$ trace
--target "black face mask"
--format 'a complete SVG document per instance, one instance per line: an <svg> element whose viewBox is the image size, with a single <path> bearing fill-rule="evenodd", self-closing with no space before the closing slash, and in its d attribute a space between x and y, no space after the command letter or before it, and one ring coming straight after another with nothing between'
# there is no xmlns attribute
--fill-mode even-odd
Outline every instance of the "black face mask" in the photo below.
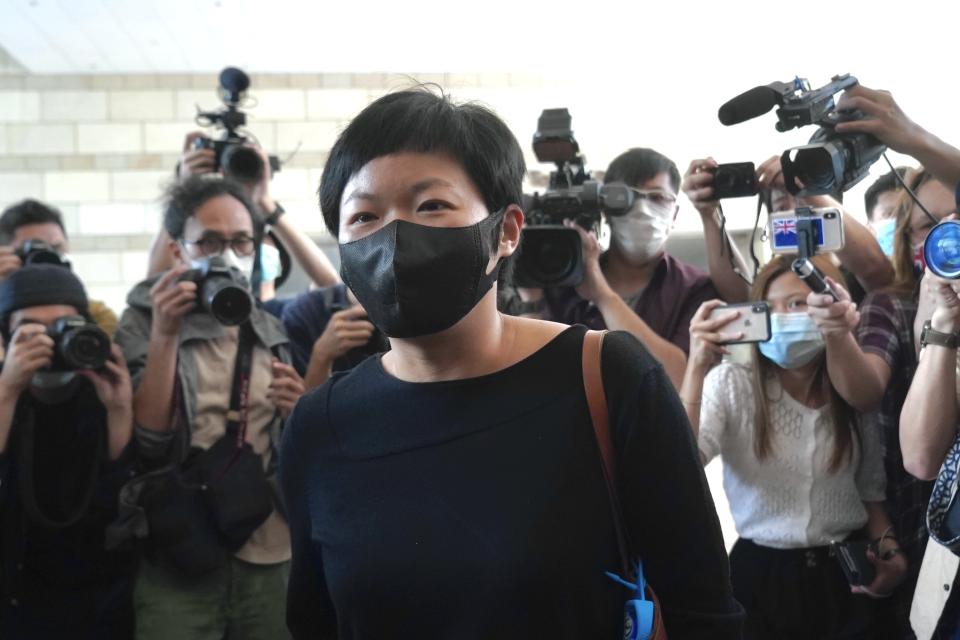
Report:
<svg viewBox="0 0 960 640"><path fill-rule="evenodd" d="M503 217L500 211L471 226L456 228L435 227L397 220L364 238L341 245L341 276L366 311L372 323L390 337L407 338L433 334L450 328L467 315L490 289L498 277L500 262L489 275L486 271L490 256L489 240L493 229Z"/></svg>

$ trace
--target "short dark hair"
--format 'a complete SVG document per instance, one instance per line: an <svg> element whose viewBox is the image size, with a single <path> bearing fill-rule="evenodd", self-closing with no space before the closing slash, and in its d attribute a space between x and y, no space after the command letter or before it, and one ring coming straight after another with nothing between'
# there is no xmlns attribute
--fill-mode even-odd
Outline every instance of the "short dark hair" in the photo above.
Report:
<svg viewBox="0 0 960 640"><path fill-rule="evenodd" d="M874 182L867 190L864 197L865 201L866 213L868 220L873 221L873 210L882 194L893 191L897 191L902 188L893 171L889 171ZM896 167L896 173L904 180L908 167Z"/></svg>
<svg viewBox="0 0 960 640"><path fill-rule="evenodd" d="M664 172L668 173L670 183L675 193L679 193L680 183L680 173L675 163L664 155L652 149L646 148L632 148L614 159L606 170L604 178L605 183L621 183L634 187L647 181Z"/></svg>
<svg viewBox="0 0 960 640"><path fill-rule="evenodd" d="M186 221L195 215L197 209L213 198L225 195L233 197L241 202L247 210L253 223L255 241L259 244L262 236L262 225L252 203L247 196L241 185L232 180L218 176L192 176L184 180L171 183L167 188L164 195L164 214L163 219L164 229L174 241L182 239Z"/></svg>
<svg viewBox="0 0 960 640"><path fill-rule="evenodd" d="M63 221L62 215L58 209L34 199L25 199L8 207L0 215L0 243L7 245L12 244L16 230L23 226L37 224L55 224L60 227L66 237L67 233Z"/></svg>
<svg viewBox="0 0 960 640"><path fill-rule="evenodd" d="M371 103L355 117L337 139L324 167L318 192L320 206L327 229L336 237L339 229L341 199L349 179L370 161L383 156L403 152L426 153L444 153L460 164L477 187L491 214L513 204L522 205L522 182L526 169L523 153L515 137L505 123L489 109L476 103L455 104L449 96L432 92L427 86L413 89L388 94Z"/></svg>

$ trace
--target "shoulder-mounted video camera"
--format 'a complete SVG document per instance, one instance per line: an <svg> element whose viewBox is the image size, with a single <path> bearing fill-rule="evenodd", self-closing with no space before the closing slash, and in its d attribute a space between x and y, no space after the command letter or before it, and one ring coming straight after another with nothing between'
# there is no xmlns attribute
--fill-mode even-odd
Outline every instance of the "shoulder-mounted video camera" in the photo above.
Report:
<svg viewBox="0 0 960 640"><path fill-rule="evenodd" d="M806 79L797 78L792 82L778 82L756 87L732 99L720 107L718 114L721 123L728 126L760 116L777 107L777 130L782 132L813 124L820 125L807 145L786 150L780 158L787 190L795 195L839 194L849 189L866 177L872 164L880 158L887 147L872 135L860 133L846 134L836 133L835 126L839 123L863 118L860 111L836 110L834 95L857 84L857 79L849 74L835 76L828 84L813 90Z"/></svg>
<svg viewBox="0 0 960 640"><path fill-rule="evenodd" d="M624 215L634 206L635 192L625 185L604 185L593 179L585 167L585 162L571 128L571 116L566 108L544 110L539 117L537 130L533 138L533 148L539 162L555 164L556 170L551 172L547 192L524 196L525 225L515 277L517 286L530 287L575 286L582 281L584 273L581 242L576 230L563 226L564 220L571 220L588 230L598 230L602 213L611 216Z"/></svg>
<svg viewBox="0 0 960 640"><path fill-rule="evenodd" d="M246 124L246 114L238 108L250 85L250 80L246 73L236 67L226 67L219 75L219 92L225 105L224 109L213 111L198 111L195 122L204 127L214 126L224 129L222 139L198 138L192 143L195 149L206 148L213 149L215 153L215 171L222 170L225 175L242 182L251 183L259 181L267 169L258 153L248 145L253 141L241 131ZM280 170L281 162L277 156L271 155L269 159L269 169L272 173Z"/></svg>

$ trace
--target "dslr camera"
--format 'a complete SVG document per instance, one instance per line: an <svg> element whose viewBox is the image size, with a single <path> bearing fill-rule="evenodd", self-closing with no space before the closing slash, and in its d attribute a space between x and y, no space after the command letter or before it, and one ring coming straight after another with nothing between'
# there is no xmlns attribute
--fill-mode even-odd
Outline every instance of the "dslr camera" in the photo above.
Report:
<svg viewBox="0 0 960 640"><path fill-rule="evenodd" d="M250 85L250 80L246 73L236 67L226 67L219 75L219 91L225 107L218 111L198 112L196 122L201 126L218 126L224 130L221 139L198 138L192 143L195 149L206 148L215 150L215 171L222 170L225 175L241 182L254 183L260 180L267 169L258 153L249 146L253 139L243 134L242 129L246 124L246 114L238 108ZM281 162L277 156L271 155L269 159L269 169L272 173L280 170Z"/></svg>
<svg viewBox="0 0 960 640"><path fill-rule="evenodd" d="M208 259L202 268L190 270L181 276L181 280L194 282L198 285L197 289L199 306L224 326L233 326L240 325L248 319L252 312L254 304L247 278L237 269L227 264L221 256L215 256Z"/></svg>
<svg viewBox="0 0 960 640"><path fill-rule="evenodd" d="M718 114L721 123L728 126L748 120L766 113L776 106L778 121L776 129L782 132L812 124L820 125L807 145L786 150L780 157L787 191L795 195L839 194L851 188L867 176L870 167L886 151L886 146L870 134L839 134L834 129L838 123L863 118L860 111L836 110L834 95L857 84L857 79L849 74L835 76L827 85L812 90L808 80L797 78L791 82L774 82L768 85L756 87L732 99L720 107Z"/></svg>
<svg viewBox="0 0 960 640"><path fill-rule="evenodd" d="M70 267L69 262L65 261L58 252L53 249L49 244L41 240L33 239L25 241L16 253L24 266L34 264L51 264L59 266Z"/></svg>
<svg viewBox="0 0 960 640"><path fill-rule="evenodd" d="M537 130L533 138L533 149L538 160L543 163L554 163L557 169L550 173L548 191L524 196L526 219L515 276L517 286L538 288L577 285L583 280L584 274L581 240L576 230L563 226L563 221L571 220L588 230L599 230L601 213L611 216L624 215L634 206L635 192L625 185L602 185L585 170L585 162L571 128L571 116L566 108L544 110L539 117Z"/></svg>
<svg viewBox="0 0 960 640"><path fill-rule="evenodd" d="M111 341L108 335L95 324L89 322L81 316L64 316L56 320L46 333L55 341L54 358L48 371L98 370L103 368L111 353Z"/></svg>

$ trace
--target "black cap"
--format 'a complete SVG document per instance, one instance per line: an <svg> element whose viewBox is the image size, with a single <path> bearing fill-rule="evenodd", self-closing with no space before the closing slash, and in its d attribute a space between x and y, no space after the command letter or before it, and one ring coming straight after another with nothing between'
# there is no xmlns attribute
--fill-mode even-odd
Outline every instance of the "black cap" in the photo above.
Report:
<svg viewBox="0 0 960 640"><path fill-rule="evenodd" d="M2 329L6 332L8 316L18 310L30 307L49 305L61 305L74 306L82 315L87 315L88 299L82 283L70 269L49 264L26 265L8 275L0 284L0 317L3 321Z"/></svg>

